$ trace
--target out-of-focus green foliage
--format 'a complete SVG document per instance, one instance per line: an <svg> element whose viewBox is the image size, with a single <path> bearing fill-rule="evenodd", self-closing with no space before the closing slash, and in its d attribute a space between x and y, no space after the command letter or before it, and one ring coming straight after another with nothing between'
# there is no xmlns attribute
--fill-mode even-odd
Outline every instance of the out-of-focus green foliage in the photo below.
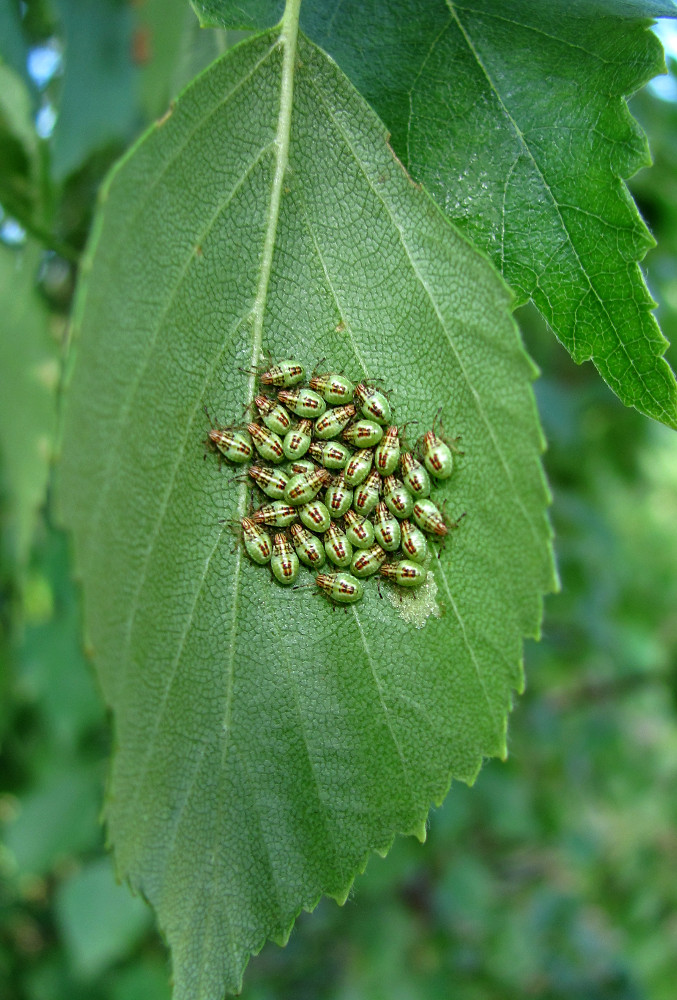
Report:
<svg viewBox="0 0 677 1000"><path fill-rule="evenodd" d="M32 240L19 250L0 245L0 296L3 330L0 340L0 369L3 381L3 401L0 407L0 452L8 512L1 525L6 555L18 567L24 566L33 535L36 513L44 499L55 430L56 416L54 401L59 375L57 344L49 329L50 319L48 310L37 288L37 278L42 249Z"/></svg>
<svg viewBox="0 0 677 1000"><path fill-rule="evenodd" d="M399 839L385 862L373 857L344 909L325 899L312 916L302 915L285 951L269 944L251 964L243 1000L381 1000L448 1000L501 1000L514 996L553 1000L672 1000L677 976L677 806L674 793L677 752L677 446L672 435L620 406L589 366L577 369L529 314L522 316L530 350L546 374L535 386L550 447L547 457L563 591L548 600L543 642L526 650L527 690L511 717L508 763L488 762L473 789L455 785L443 808L432 814L427 845ZM147 929L143 903L118 894L103 873L103 833L98 825L110 732L88 663L81 652L80 617L65 539L39 517L22 585L18 587L6 547L0 557L0 991L1 1000L170 1000L168 960L156 932ZM648 132L656 165L636 178L632 187L659 246L647 258L648 284L660 301L660 323L673 340L677 334L676 256L677 246L677 108L642 92L633 107ZM53 207L60 237L81 247L97 186L110 155L100 150L69 177ZM60 317L73 287L67 264L48 255L41 270L41 295ZM0 520L6 533L11 508L6 484L0 492Z"/></svg>

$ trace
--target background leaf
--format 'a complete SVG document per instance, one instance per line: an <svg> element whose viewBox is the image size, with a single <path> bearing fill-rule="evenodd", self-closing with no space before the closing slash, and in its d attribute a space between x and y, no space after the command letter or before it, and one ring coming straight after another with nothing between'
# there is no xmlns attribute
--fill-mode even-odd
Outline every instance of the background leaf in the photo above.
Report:
<svg viewBox="0 0 677 1000"><path fill-rule="evenodd" d="M3 330L0 339L0 370L2 374L2 391L0 395L0 450L10 513L6 523L6 552L20 565L25 563L38 507L44 501L56 422L56 387L59 375L57 343L49 333L48 314L35 283L42 251L30 239L24 247L13 248L0 244L0 301L3 319Z"/></svg>
<svg viewBox="0 0 677 1000"><path fill-rule="evenodd" d="M37 139L33 123L33 104L31 96L20 75L8 66L0 63L0 200L5 209L9 209L17 205L23 208L31 206L35 196L35 184L37 172Z"/></svg>
<svg viewBox="0 0 677 1000"><path fill-rule="evenodd" d="M512 689L521 687L521 637L538 633L542 592L553 585L539 430L529 384L533 373L511 321L507 291L488 264L447 222L391 155L382 125L323 53L301 40L295 84L289 160L277 219L272 197L283 62L276 32L238 46L187 90L170 116L138 145L107 184L77 307L74 373L67 398L60 505L75 536L77 561L85 586L87 627L105 694L115 712L117 746L106 816L119 867L155 906L173 951L176 998L211 996L238 986L246 958L269 935L282 942L301 906L313 907L322 891L342 900L371 850L386 851L396 831L423 836L428 807L446 794L451 775L472 781L484 755L505 754L505 727ZM442 404L449 429L462 434L466 456L444 491L451 515L469 514L434 568L437 611L420 630L405 621L398 599L379 599L374 585L362 604L343 615L307 591L285 592L247 561L219 521L242 513L245 488L204 460L204 401L221 419L238 420L252 383L244 373L256 347L256 310L263 308L263 348L276 356L297 356L310 367L322 356L355 377L377 374L390 389L399 423L416 417L425 426ZM275 250L266 276L264 245Z"/></svg>
<svg viewBox="0 0 677 1000"><path fill-rule="evenodd" d="M99 0L95 4L85 0L55 0L65 39L64 77L57 122L53 133L52 170L55 180L62 181L94 152L109 144L126 144L132 137L139 124L137 106L138 69L134 61L133 34L133 17L131 7L113 0Z"/></svg>
<svg viewBox="0 0 677 1000"><path fill-rule="evenodd" d="M144 934L151 920L151 910L139 899L131 896L126 888L117 884L107 858L101 858L85 867L62 884L56 899L56 912L67 949L71 956L76 973L83 978L93 978L125 954Z"/></svg>
<svg viewBox="0 0 677 1000"><path fill-rule="evenodd" d="M30 85L30 79L27 72L27 46L22 32L20 8L18 0L6 0L0 7L0 57L22 78L26 85Z"/></svg>
<svg viewBox="0 0 677 1000"><path fill-rule="evenodd" d="M140 64L140 93L145 118L149 121L165 112L171 99L205 67L226 50L226 35L224 31L201 32L195 13L185 0L149 0L135 9L135 47L143 58Z"/></svg>
<svg viewBox="0 0 677 1000"><path fill-rule="evenodd" d="M423 183L443 210L492 259L522 302L531 297L550 326L578 363L590 358L624 403L677 428L677 386L668 364L660 358L667 345L651 312L653 304L637 264L653 243L622 181L650 162L646 141L622 100L664 69L659 42L639 17L675 15L673 3L550 3L546 7L531 0L477 0L422 3L418 0L349 0L339 3L305 0L301 24L309 36L332 55L391 130L393 148L414 178ZM195 3L204 20L229 26L265 26L274 13L258 4L235 4L227 0Z"/></svg>

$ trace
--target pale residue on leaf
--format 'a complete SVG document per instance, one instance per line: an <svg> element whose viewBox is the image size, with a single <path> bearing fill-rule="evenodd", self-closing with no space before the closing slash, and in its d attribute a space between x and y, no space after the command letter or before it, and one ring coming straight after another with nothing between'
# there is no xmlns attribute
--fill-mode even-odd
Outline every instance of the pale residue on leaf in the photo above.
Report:
<svg viewBox="0 0 677 1000"><path fill-rule="evenodd" d="M404 621L418 628L422 628L430 616L441 617L442 612L436 598L438 588L433 573L429 572L425 583L419 588L408 591L402 588L386 587L389 601Z"/></svg>

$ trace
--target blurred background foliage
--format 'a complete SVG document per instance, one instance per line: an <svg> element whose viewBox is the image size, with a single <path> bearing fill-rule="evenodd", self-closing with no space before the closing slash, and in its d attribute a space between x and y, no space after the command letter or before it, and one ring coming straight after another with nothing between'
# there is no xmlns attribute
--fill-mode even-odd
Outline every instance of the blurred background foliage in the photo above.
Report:
<svg viewBox="0 0 677 1000"><path fill-rule="evenodd" d="M529 349L544 373L535 386L549 447L546 458L563 591L547 601L542 643L526 648L527 691L512 713L508 762L488 761L473 790L456 784L443 807L431 814L427 845L400 837L386 860L373 857L344 909L325 899L312 916L303 914L285 950L269 944L250 966L243 995L248 1000L284 997L347 1000L525 997L674 1000L677 971L677 436L622 406L588 364L577 368L528 307L519 316ZM200 32L185 0L51 0L1 0L0 15L0 362L3 380L0 414L0 1000L170 1000L168 959L147 906L116 883L98 822L112 737L82 641L79 596L71 578L67 541L52 523L48 498L56 395L77 263L91 223L97 188L106 170L185 82L236 39L235 33ZM658 243L645 262L663 330L677 342L677 76L637 94L631 106L649 134L655 165L630 183Z"/></svg>

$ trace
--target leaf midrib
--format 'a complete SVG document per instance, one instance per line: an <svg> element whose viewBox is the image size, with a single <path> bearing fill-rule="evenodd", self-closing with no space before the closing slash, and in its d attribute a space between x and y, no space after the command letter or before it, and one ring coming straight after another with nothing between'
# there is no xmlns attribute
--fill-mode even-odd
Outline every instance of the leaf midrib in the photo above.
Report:
<svg viewBox="0 0 677 1000"><path fill-rule="evenodd" d="M282 189L289 158L289 146L293 100L293 81L298 31L300 0L288 0L278 43L284 50L280 92L280 101L275 144L277 149L264 246L256 298L250 314L253 318L252 335L251 373L248 381L247 402L253 401L256 376L255 371L261 352L263 323L279 217ZM222 755L222 768L229 749L235 652L238 625L239 588L241 575L241 547L238 547L233 576L231 608L232 620L226 676L225 711L223 725L225 737ZM137 783L137 797L141 792L167 702L180 660L184 643L192 624L194 613L211 561L221 536L221 531L207 559L169 676L161 706L157 714L157 723L149 739L140 777ZM158 526L147 549L143 568L132 605L125 637L127 655L131 644L134 621L155 541L159 532ZM243 482L238 491L238 520L244 516L249 485ZM163 506L166 511L183 450L182 445L166 494ZM274 50L273 45L256 65L257 70ZM247 174L262 157L263 149L248 169ZM222 210L222 204L210 220L211 226ZM197 404L187 425L189 431L197 410ZM131 395L130 406L138 387L137 382ZM152 347L145 361L144 371L152 352ZM235 325L235 331L243 323L240 318ZM161 514L155 523L159 526L163 518ZM159 321L156 327L156 337L161 325Z"/></svg>
<svg viewBox="0 0 677 1000"><path fill-rule="evenodd" d="M293 102L294 74L301 0L287 0L282 20L279 43L283 50L283 61L280 86L280 108L278 116L276 139L277 150L275 171L271 190L266 231L257 294L252 311L253 316L251 361L247 392L247 403L252 404L255 394L256 372L262 350L263 325L279 219L283 183L289 160L289 151ZM241 548L239 545L233 574L231 607L232 619L225 697L225 708L223 724L225 736L221 764L224 768L231 738L231 721L233 694L234 660L238 627L238 612L242 561ZM246 482L242 482L239 488L237 512L239 521L245 515L247 498L250 488Z"/></svg>

